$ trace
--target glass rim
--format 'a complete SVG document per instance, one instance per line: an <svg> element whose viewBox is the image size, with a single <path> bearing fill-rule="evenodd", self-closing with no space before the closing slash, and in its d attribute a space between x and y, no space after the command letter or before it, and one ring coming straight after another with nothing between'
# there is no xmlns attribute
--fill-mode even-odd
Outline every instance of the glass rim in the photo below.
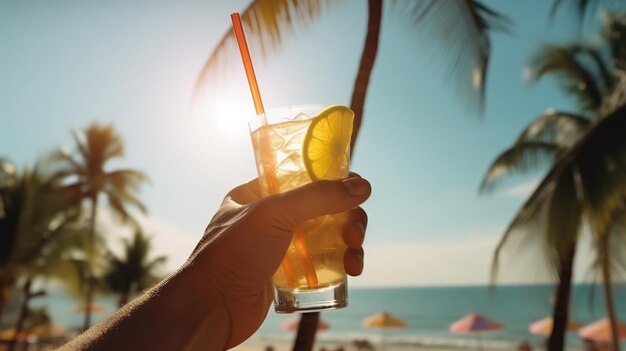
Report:
<svg viewBox="0 0 626 351"><path fill-rule="evenodd" d="M289 115L292 114L291 119L297 115L293 112L305 110L314 110L318 112L333 104L301 104L299 105L289 105L267 109L264 114L266 119L267 119L268 125L274 125L289 121L290 120ZM251 133L255 131L261 127L261 115L257 114L249 118L248 125ZM316 116L311 116L308 118L312 118Z"/></svg>

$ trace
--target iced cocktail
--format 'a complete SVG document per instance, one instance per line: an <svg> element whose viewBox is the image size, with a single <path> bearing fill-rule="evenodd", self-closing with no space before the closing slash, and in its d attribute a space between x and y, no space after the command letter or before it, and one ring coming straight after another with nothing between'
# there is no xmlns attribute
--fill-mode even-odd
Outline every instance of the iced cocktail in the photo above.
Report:
<svg viewBox="0 0 626 351"><path fill-rule="evenodd" d="M265 115L266 121L252 120L250 126L258 173L263 196L284 192L317 180L346 178L349 172L349 147L354 115L346 106L330 106L306 105L269 110ZM312 311L345 307L347 303L347 281L343 263L346 247L342 238L341 229L347 219L345 212L315 218L300 224L293 231L292 240L280 267L273 276L275 310L280 313L299 311Z"/></svg>

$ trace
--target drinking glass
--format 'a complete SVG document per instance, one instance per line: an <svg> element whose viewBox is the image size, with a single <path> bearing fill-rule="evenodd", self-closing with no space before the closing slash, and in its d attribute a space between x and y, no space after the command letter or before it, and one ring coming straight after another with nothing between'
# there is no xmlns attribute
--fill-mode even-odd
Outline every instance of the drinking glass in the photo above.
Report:
<svg viewBox="0 0 626 351"><path fill-rule="evenodd" d="M275 311L281 313L315 311L340 308L347 306L347 279L343 264L346 247L343 241L341 229L347 220L346 212L318 217L297 225L293 230L293 237L282 263L273 276ZM312 182L303 161L302 149L306 134L311 122L326 106L316 105L304 105L273 109L265 112L265 121L259 116L250 121L250 129L262 195L266 196L291 190ZM342 162L342 168L334 177L344 178L348 176L348 162ZM343 160L349 160L349 148L343 156Z"/></svg>

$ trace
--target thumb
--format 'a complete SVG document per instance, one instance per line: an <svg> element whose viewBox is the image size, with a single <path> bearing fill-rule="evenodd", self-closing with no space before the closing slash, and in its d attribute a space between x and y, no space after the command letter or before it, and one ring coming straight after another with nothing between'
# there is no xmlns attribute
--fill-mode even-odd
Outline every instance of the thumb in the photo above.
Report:
<svg viewBox="0 0 626 351"><path fill-rule="evenodd" d="M371 184L366 180L359 177L352 177L344 180L325 180L313 182L293 190L261 199L259 206L259 210L268 216L283 220L290 228L307 220L324 215L337 213L349 210L364 202L371 194Z"/></svg>

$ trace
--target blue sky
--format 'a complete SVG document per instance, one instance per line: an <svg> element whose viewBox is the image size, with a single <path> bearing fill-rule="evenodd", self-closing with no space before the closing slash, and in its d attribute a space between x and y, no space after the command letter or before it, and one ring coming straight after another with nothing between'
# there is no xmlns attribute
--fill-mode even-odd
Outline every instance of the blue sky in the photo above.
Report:
<svg viewBox="0 0 626 351"><path fill-rule="evenodd" d="M23 166L32 165L38 156L61 145L72 146L70 128L82 129L92 122L113 123L126 142L126 157L112 166L130 166L147 172L152 183L143 189L142 198L151 210L144 222L155 236L158 250L171 255L170 268L183 262L226 193L231 187L256 176L246 121L254 111L238 55L223 67L217 111L228 111L222 115L200 115L191 113L190 103L193 84L205 60L230 25L229 13L243 10L249 1L132 1L87 2L75 0L43 1L4 1L0 3L0 154ZM549 108L571 110L576 107L557 91L555 82L546 80L532 86L521 75L531 53L543 42L574 41L579 33L571 10L565 7L553 22L548 22L549 0L510 1L484 1L514 21L511 34L494 33L487 88L486 111L482 118L469 110L455 90L455 86L433 44L402 20L402 15L386 8L378 57L368 93L362 132L353 161L353 168L373 183L373 195L365 206L370 218L366 243L366 271L354 284L367 286L392 285L473 284L486 282L490 256L498 237L536 181L537 175L519 178L489 197L476 194L482 176L492 159L508 145L529 121ZM265 108L304 103L348 104L366 29L366 2L353 0L338 2L316 22L285 37L282 49L263 58L258 50L252 53Z"/></svg>

